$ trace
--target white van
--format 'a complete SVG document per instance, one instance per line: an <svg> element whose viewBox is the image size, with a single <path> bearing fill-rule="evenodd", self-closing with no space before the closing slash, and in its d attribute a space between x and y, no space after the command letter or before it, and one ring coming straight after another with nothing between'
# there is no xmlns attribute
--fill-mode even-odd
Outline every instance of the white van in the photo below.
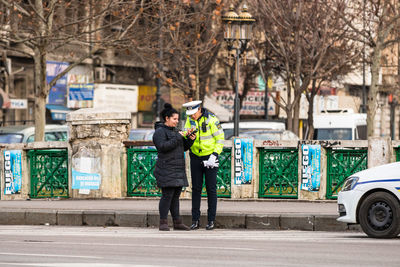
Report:
<svg viewBox="0 0 400 267"><path fill-rule="evenodd" d="M286 129L285 124L286 123L282 122L264 121L260 120L261 121L240 121L239 124L239 135L242 133L250 131L263 130L268 130L283 131ZM228 140L233 136L234 132L234 123L232 122L228 122L226 123L221 123L221 126L223 130L225 135L225 139Z"/></svg>
<svg viewBox="0 0 400 267"><path fill-rule="evenodd" d="M326 111L314 116L314 140L363 140L367 139L367 114L360 113L356 113L351 109L346 109L344 110L334 110Z"/></svg>

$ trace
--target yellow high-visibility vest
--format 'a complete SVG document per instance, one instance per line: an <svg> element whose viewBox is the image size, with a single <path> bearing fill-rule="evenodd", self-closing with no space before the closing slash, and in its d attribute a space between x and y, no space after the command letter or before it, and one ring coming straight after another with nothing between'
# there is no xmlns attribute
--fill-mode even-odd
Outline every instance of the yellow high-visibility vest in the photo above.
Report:
<svg viewBox="0 0 400 267"><path fill-rule="evenodd" d="M223 148L224 133L219 121L217 117L203 108L202 110L203 114L197 121L191 119L190 116L187 117L184 128L184 132L185 132L192 128L196 128L198 131L196 134L196 138L191 148L192 153L198 156L205 156L215 153L219 154L222 152Z"/></svg>

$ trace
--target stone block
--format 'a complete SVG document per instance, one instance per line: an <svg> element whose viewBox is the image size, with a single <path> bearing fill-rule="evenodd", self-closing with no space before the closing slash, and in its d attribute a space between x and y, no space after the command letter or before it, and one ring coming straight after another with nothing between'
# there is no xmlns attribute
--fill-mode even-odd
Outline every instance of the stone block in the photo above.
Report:
<svg viewBox="0 0 400 267"><path fill-rule="evenodd" d="M145 212L140 212L120 211L116 211L115 214L115 224L119 226L128 227L147 227L147 213Z"/></svg>
<svg viewBox="0 0 400 267"><path fill-rule="evenodd" d="M25 216L25 224L30 225L45 225L47 224L52 225L56 225L57 223L57 211L52 210L48 211L47 210L43 211L26 211Z"/></svg>
<svg viewBox="0 0 400 267"><path fill-rule="evenodd" d="M115 224L115 215L114 211L109 211L100 210L96 211L84 211L83 214L83 225L94 226L114 226Z"/></svg>
<svg viewBox="0 0 400 267"><path fill-rule="evenodd" d="M336 220L338 216L336 215L315 215L315 219L314 230L317 231L344 231L348 229L347 224Z"/></svg>
<svg viewBox="0 0 400 267"><path fill-rule="evenodd" d="M245 228L246 224L246 215L244 214L217 214L215 224L217 228L224 228L228 229L239 228Z"/></svg>
<svg viewBox="0 0 400 267"><path fill-rule="evenodd" d="M81 211L66 210L62 210L57 212L57 224L59 225L78 226L82 226L83 224L83 212Z"/></svg>
<svg viewBox="0 0 400 267"><path fill-rule="evenodd" d="M262 215L252 214L246 216L246 228L249 229L260 229L279 230L280 228L280 215Z"/></svg>
<svg viewBox="0 0 400 267"><path fill-rule="evenodd" d="M304 230L313 231L314 229L314 216L312 215L304 215L298 214L300 215L281 215L280 220L280 228L283 230Z"/></svg>
<svg viewBox="0 0 400 267"><path fill-rule="evenodd" d="M1 210L0 213L0 225L25 225L25 211L23 210L20 211L16 210Z"/></svg>

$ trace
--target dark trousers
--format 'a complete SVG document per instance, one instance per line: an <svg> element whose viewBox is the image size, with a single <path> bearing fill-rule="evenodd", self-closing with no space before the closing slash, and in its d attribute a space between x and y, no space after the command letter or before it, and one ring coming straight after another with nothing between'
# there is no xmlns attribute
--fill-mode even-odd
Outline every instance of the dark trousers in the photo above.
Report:
<svg viewBox="0 0 400 267"><path fill-rule="evenodd" d="M203 161L208 160L209 156L198 157L190 152L190 165L191 169L192 189L192 221L196 221L200 219L200 213L201 195L203 183L203 178L205 181L206 189L207 193L208 209L207 211L208 221L215 221L217 204L216 180L218 168L207 168L203 166Z"/></svg>
<svg viewBox="0 0 400 267"><path fill-rule="evenodd" d="M159 203L159 207L160 219L167 219L169 210L171 213L171 215L174 220L179 219L180 215L179 214L179 199L182 189L182 187L163 187L162 189L161 187L162 195Z"/></svg>

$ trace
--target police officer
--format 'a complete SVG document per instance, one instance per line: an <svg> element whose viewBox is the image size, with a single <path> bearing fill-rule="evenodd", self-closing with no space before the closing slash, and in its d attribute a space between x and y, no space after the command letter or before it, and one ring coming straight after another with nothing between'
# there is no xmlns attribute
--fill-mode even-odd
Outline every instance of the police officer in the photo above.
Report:
<svg viewBox="0 0 400 267"><path fill-rule="evenodd" d="M208 210L207 215L208 219L207 230L213 230L215 226L215 222L217 202L216 181L219 163L217 159L223 148L224 133L217 117L212 113L206 109L201 107L202 101L197 100L182 104L186 109L187 118L184 127L185 132L193 128L197 131L196 138L190 149L190 161L192 184L192 224L190 228L193 230L199 229L200 225L200 211L201 195L204 178L205 180L208 204Z"/></svg>

